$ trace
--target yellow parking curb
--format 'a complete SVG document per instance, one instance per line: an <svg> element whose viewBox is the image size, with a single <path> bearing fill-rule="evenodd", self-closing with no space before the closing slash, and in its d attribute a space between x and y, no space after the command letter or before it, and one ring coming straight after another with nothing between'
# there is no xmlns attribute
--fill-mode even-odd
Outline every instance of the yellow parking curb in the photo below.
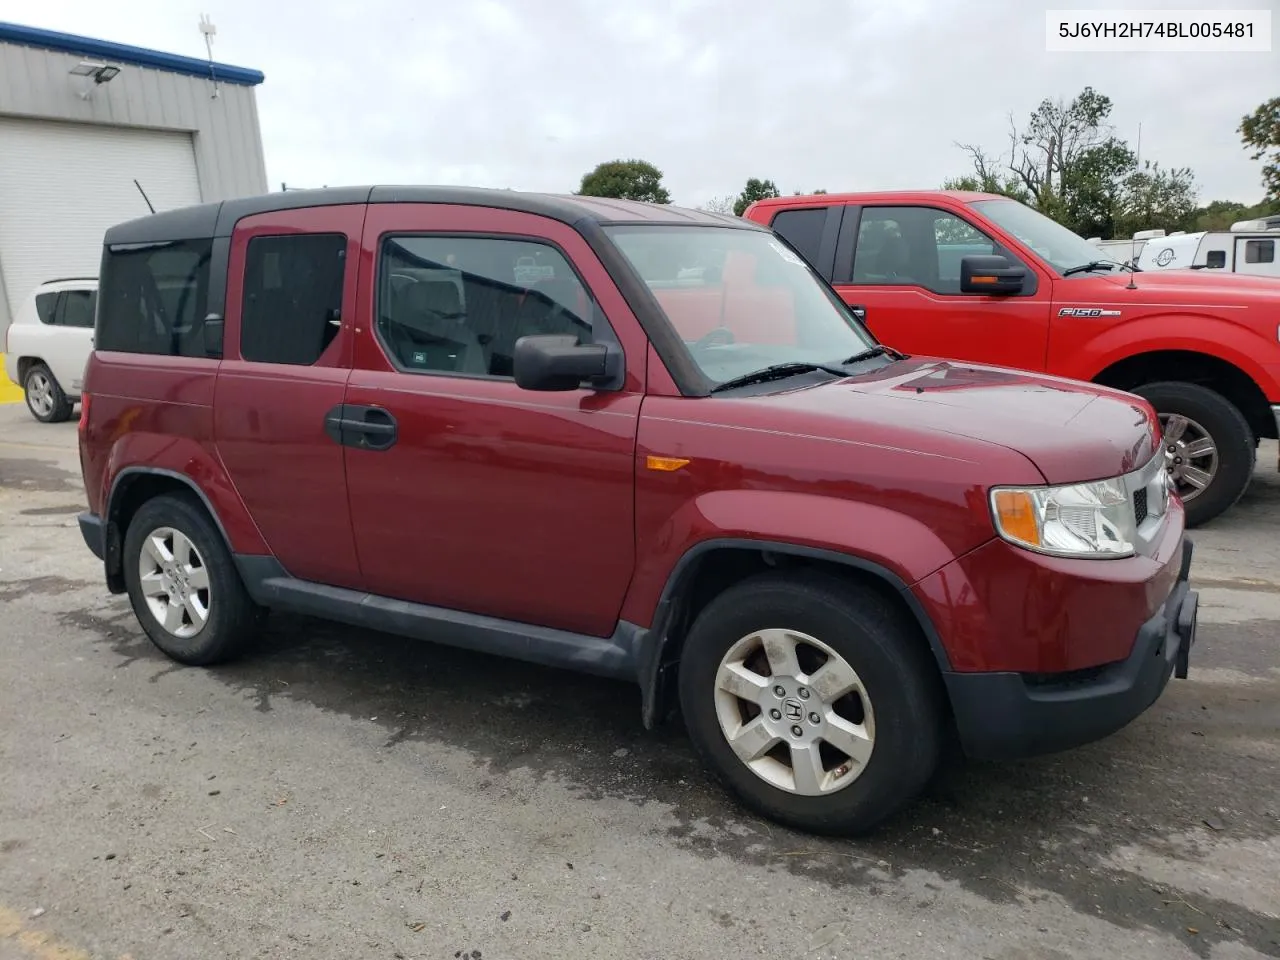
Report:
<svg viewBox="0 0 1280 960"><path fill-rule="evenodd" d="M24 396L21 387L11 382L5 373L3 365L4 359L4 354L0 352L0 404L23 402Z"/></svg>

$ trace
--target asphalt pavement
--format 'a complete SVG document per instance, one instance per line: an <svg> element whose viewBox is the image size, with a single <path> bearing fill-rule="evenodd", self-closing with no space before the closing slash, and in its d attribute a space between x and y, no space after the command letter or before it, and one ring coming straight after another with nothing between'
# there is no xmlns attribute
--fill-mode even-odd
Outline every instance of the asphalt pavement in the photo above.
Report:
<svg viewBox="0 0 1280 960"><path fill-rule="evenodd" d="M212 960L216 958L414 958L518 960L777 957L1163 960L1280 957L1280 497L1275 442L1262 445L1258 480L1235 510L1194 534L1202 622L1189 680L1175 681L1148 714L1106 741L1036 761L963 765L871 840L816 840L746 815L707 781L678 725L649 734L641 728L635 687L276 614L260 649L239 663L211 670L179 668L147 642L123 597L110 597L74 523L84 504L72 423L44 427L15 405L0 407L0 960Z"/></svg>

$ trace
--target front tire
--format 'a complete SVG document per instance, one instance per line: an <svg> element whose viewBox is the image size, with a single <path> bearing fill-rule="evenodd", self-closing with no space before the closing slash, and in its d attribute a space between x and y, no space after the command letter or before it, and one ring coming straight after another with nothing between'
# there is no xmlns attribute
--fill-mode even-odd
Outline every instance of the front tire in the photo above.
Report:
<svg viewBox="0 0 1280 960"><path fill-rule="evenodd" d="M256 606L248 596L227 546L203 507L189 497L164 494L145 503L131 519L125 537L123 562L126 587L136 617L152 642L170 658L187 665L203 666L223 662L237 656L255 636L259 622Z"/></svg>
<svg viewBox="0 0 1280 960"><path fill-rule="evenodd" d="M70 418L73 407L48 366L41 362L36 362L31 365L23 378L24 395L29 411L36 420L45 423L64 422Z"/></svg>
<svg viewBox="0 0 1280 960"><path fill-rule="evenodd" d="M1257 442L1247 421L1238 408L1219 393L1199 385L1182 382L1158 382L1137 387L1133 392L1147 400L1155 408L1160 419L1166 456L1170 459L1170 472L1185 507L1188 527L1197 527L1222 514L1237 502L1249 486L1256 463Z"/></svg>
<svg viewBox="0 0 1280 960"><path fill-rule="evenodd" d="M921 793L939 762L943 737L943 697L936 668L909 615L868 586L815 572L760 574L726 590L707 605L689 631L679 666L680 704L692 742L703 761L742 803L767 818L812 833L843 835L866 833Z"/></svg>

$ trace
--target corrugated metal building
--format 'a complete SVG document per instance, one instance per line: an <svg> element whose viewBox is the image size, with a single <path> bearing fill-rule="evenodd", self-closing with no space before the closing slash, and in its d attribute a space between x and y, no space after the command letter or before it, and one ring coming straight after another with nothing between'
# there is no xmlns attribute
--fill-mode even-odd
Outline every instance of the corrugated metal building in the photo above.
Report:
<svg viewBox="0 0 1280 960"><path fill-rule="evenodd" d="M268 192L255 89L264 79L262 72L67 34L0 22L0 343L9 318L37 283L61 277L96 277L106 227L149 212L136 180L156 210Z"/></svg>

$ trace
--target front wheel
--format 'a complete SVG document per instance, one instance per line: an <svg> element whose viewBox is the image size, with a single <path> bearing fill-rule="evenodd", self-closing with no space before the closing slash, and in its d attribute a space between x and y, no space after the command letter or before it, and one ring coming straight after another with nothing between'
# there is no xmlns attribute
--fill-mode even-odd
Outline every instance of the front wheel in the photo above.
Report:
<svg viewBox="0 0 1280 960"><path fill-rule="evenodd" d="M1196 527L1220 515L1237 502L1249 485L1256 463L1256 441L1248 422L1238 408L1219 393L1199 385L1181 382L1159 382L1138 387L1133 392L1147 400L1156 410L1160 421L1168 472L1185 507L1188 527Z"/></svg>
<svg viewBox="0 0 1280 960"><path fill-rule="evenodd" d="M936 670L914 624L905 613L868 586L816 573L758 575L725 591L705 607L691 628L680 660L679 679L681 707L692 742L704 762L746 806L775 821L809 832L846 835L867 832L921 792L939 762L943 733L943 708Z"/></svg>

